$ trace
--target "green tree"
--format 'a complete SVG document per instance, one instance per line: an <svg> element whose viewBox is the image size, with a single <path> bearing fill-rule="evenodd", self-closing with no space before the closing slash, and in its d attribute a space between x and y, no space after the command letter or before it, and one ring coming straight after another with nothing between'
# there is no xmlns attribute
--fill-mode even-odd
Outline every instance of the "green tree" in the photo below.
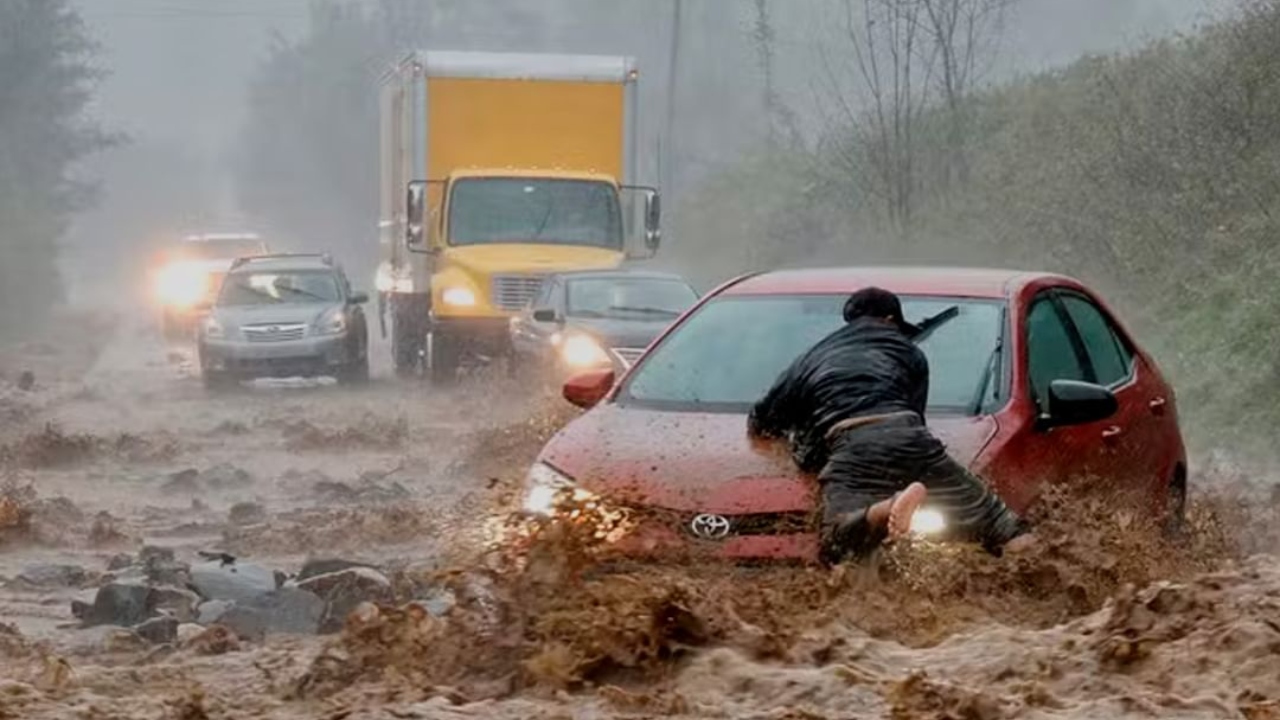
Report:
<svg viewBox="0 0 1280 720"><path fill-rule="evenodd" d="M66 0L6 0L0 3L0 335L15 336L35 326L49 309L63 297L57 264L59 243L74 212L85 207L93 199L93 186L75 176L75 165L86 156L111 144L115 140L86 118L85 112L100 72L91 64L95 49L80 18Z"/></svg>

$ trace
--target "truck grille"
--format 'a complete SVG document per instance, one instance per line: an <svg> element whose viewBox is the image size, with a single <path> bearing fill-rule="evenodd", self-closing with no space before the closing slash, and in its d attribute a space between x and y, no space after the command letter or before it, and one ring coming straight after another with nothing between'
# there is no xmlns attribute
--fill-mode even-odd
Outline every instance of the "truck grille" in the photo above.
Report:
<svg viewBox="0 0 1280 720"><path fill-rule="evenodd" d="M266 324L247 326L242 327L245 338L248 342L262 343L291 341L303 339L307 325L300 323L274 325Z"/></svg>
<svg viewBox="0 0 1280 720"><path fill-rule="evenodd" d="M644 348L611 348L614 354L622 364L624 369L629 369L644 353Z"/></svg>
<svg viewBox="0 0 1280 720"><path fill-rule="evenodd" d="M543 280L541 275L500 275L493 278L492 291L492 302L497 308L508 311L518 311L524 308L536 294Z"/></svg>

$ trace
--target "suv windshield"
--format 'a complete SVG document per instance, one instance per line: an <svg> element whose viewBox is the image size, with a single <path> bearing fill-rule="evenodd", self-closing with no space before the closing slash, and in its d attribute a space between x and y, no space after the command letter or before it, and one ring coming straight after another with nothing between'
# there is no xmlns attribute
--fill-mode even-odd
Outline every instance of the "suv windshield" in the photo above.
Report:
<svg viewBox="0 0 1280 720"><path fill-rule="evenodd" d="M283 271L265 272L242 272L229 275L225 278L217 302L218 306L242 306L272 304L285 304L334 303L342 301L339 286L334 273L324 271Z"/></svg>
<svg viewBox="0 0 1280 720"><path fill-rule="evenodd" d="M710 301L691 316L642 361L619 395L619 402L690 411L723 412L747 412L794 359L842 324L842 311L847 295L811 295L803 296L724 297ZM929 411L968 413L988 406L998 397L1003 397L998 366L1003 304L999 301L913 296L901 297L906 318L915 323L957 306L959 315L940 325L920 343L930 365Z"/></svg>
<svg viewBox="0 0 1280 720"><path fill-rule="evenodd" d="M621 214L617 193L611 184L599 181L560 180L532 178L470 178L456 181L451 191L449 227L449 242L454 245L513 243L536 243L592 246L620 250L623 245Z"/></svg>
<svg viewBox="0 0 1280 720"><path fill-rule="evenodd" d="M571 317L664 320L674 319L696 302L697 294L685 283L674 280L647 278L587 278L571 280L567 283L567 315Z"/></svg>

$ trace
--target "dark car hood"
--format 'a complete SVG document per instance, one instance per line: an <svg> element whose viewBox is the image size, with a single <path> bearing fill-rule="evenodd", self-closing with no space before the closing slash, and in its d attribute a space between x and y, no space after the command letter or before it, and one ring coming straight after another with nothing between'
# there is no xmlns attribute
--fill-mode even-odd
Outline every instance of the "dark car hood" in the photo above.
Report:
<svg viewBox="0 0 1280 720"><path fill-rule="evenodd" d="M568 475L584 487L622 501L680 511L694 511L727 514L807 511L813 508L815 484L796 470L785 447L775 446L771 452L755 451L747 440L744 415L652 411L607 404L590 411L564 428L544 449L540 459ZM929 424L959 462L970 464L995 431L995 421L989 418L938 417Z"/></svg>
<svg viewBox="0 0 1280 720"><path fill-rule="evenodd" d="M644 349L676 318L657 320L643 320L604 318L568 318L567 328L587 333L595 337L608 347Z"/></svg>

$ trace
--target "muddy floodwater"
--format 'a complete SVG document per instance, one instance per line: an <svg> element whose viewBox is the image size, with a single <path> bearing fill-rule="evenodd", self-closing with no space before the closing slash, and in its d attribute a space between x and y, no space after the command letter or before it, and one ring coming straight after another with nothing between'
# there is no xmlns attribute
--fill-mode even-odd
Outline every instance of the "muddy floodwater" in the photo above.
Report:
<svg viewBox="0 0 1280 720"><path fill-rule="evenodd" d="M1201 473L1184 537L1170 542L1113 498L1065 490L1041 509L1042 543L1025 556L995 561L967 548L899 546L865 567L837 569L600 565L591 543L565 528L525 528L518 545L494 543L513 532L507 517L521 476L543 442L574 413L563 401L525 391L500 373L472 378L447 391L391 377L383 347L374 347L374 382L356 389L319 382L272 381L213 398L202 389L189 347L163 343L150 326L74 316L44 339L0 350L0 718L527 718L702 717L813 720L828 718L1280 718L1280 566L1271 479L1247 472Z"/></svg>

